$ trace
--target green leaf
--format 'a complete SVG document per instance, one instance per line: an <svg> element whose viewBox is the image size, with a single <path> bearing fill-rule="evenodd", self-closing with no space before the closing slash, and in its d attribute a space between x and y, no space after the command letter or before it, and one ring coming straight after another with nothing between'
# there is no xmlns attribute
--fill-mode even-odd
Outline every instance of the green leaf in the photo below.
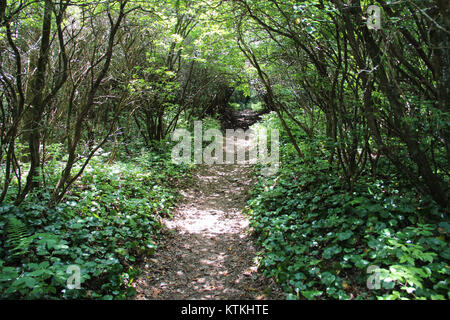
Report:
<svg viewBox="0 0 450 320"><path fill-rule="evenodd" d="M305 291L301 291L301 293L306 299L310 300L314 300L315 297L318 297L322 295L323 293L323 291L313 290L303 290Z"/></svg>
<svg viewBox="0 0 450 320"><path fill-rule="evenodd" d="M334 245L336 246L329 247L324 250L322 254L323 258L328 259L329 259L333 256L341 252L342 250L340 246Z"/></svg>
<svg viewBox="0 0 450 320"><path fill-rule="evenodd" d="M339 233L338 234L338 240L343 241L349 239L353 234L354 233L350 230L347 230L347 231Z"/></svg>
<svg viewBox="0 0 450 320"><path fill-rule="evenodd" d="M336 276L334 275L329 272L325 272L320 275L321 282L326 285L329 286L336 280Z"/></svg>

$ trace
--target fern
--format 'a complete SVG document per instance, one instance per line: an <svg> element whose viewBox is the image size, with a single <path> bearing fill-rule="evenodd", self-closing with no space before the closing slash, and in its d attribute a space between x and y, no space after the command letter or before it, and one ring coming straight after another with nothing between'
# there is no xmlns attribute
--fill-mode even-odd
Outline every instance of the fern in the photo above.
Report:
<svg viewBox="0 0 450 320"><path fill-rule="evenodd" d="M28 251L32 238L29 233L27 226L20 220L12 216L9 220L7 225L5 229L7 236L6 245L10 248L12 255L16 257L26 254Z"/></svg>

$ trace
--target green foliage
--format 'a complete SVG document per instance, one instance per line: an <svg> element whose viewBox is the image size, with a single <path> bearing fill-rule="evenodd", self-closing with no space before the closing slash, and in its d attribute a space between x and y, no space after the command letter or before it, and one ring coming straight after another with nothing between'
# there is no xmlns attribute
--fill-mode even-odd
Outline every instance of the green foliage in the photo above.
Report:
<svg viewBox="0 0 450 320"><path fill-rule="evenodd" d="M234 103L229 103L229 105L232 109L237 110L241 110L242 108L241 104L233 102Z"/></svg>
<svg viewBox="0 0 450 320"><path fill-rule="evenodd" d="M249 106L250 109L257 112L263 111L265 107L263 103L261 102L257 102L255 103L251 103Z"/></svg>
<svg viewBox="0 0 450 320"><path fill-rule="evenodd" d="M448 281L450 248L448 244L449 224L444 211L430 197L422 196L405 182L389 172L389 167L382 167L384 179L363 175L350 191L335 167L331 167L319 158L305 166L304 160L298 160L281 132L281 169L277 176L260 178L258 184L253 188L248 208L252 228L262 249L260 253L260 267L266 276L273 277L281 284L290 299L450 299L450 287ZM380 288L369 289L366 282L376 274L367 272L370 266L377 266ZM265 122L274 120L267 116ZM280 126L275 122L272 127Z"/></svg>
<svg viewBox="0 0 450 320"><path fill-rule="evenodd" d="M218 119L218 117L206 117L201 120L202 122L202 128L203 132L204 132L210 129L219 129L220 131L221 126L220 122Z"/></svg>
<svg viewBox="0 0 450 320"><path fill-rule="evenodd" d="M13 257L24 255L28 250L30 244L31 238L29 234L28 235L28 230L25 224L20 220L14 217L10 217L5 229L6 236L6 240L5 242L6 248L9 248L10 253Z"/></svg>
<svg viewBox="0 0 450 320"><path fill-rule="evenodd" d="M171 163L169 148L161 144L152 151L145 150L133 159L126 159L107 165L108 153L94 158L82 177L74 186L63 202L54 209L47 208L43 202L27 201L20 208L10 205L1 205L0 210L0 241L6 244L0 246L0 298L55 299L91 298L96 299L123 299L135 293L133 282L139 271L135 266L144 255L151 255L156 248L156 241L160 227L159 216L169 215L178 197L175 187L181 177L188 173L189 168L185 166L177 166ZM66 269L71 265L78 265L81 270L80 289L66 289L66 282L69 276Z"/></svg>

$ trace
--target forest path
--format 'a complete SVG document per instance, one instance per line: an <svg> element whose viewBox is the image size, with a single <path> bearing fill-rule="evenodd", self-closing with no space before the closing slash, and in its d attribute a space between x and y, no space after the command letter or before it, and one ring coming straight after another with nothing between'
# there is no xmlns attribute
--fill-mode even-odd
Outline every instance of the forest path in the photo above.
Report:
<svg viewBox="0 0 450 320"><path fill-rule="evenodd" d="M251 167L244 165L201 165L196 168L191 181L181 192L184 199L171 218L162 220L167 229L159 243L159 248L153 256L147 258L143 265L143 273L136 281L137 299L201 299L214 300L284 299L282 292L273 280L264 278L258 271L255 260L257 251L252 238L248 231L249 221L243 212L248 198L248 190L254 181L251 172Z"/></svg>

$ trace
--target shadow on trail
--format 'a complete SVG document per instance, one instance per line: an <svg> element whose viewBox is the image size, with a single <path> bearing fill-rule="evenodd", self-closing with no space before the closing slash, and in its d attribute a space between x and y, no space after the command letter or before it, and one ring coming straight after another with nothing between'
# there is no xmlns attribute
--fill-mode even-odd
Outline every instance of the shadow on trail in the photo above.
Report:
<svg viewBox="0 0 450 320"><path fill-rule="evenodd" d="M173 218L164 220L167 230L155 255L146 259L143 275L136 281L137 299L216 299L225 300L234 299L238 300L255 299L284 299L283 295L273 280L264 278L257 270L256 257L258 253L248 232L249 221L242 211L246 204L249 189L252 183L251 167L243 165L201 165L196 171L191 185L181 192L184 197L183 203L176 211Z"/></svg>
<svg viewBox="0 0 450 320"><path fill-rule="evenodd" d="M241 129L246 130L252 125L261 120L261 116L269 111L265 110L260 112L254 111L250 109L239 110L235 110L231 108L227 108L222 110L221 119L222 125L222 129Z"/></svg>

